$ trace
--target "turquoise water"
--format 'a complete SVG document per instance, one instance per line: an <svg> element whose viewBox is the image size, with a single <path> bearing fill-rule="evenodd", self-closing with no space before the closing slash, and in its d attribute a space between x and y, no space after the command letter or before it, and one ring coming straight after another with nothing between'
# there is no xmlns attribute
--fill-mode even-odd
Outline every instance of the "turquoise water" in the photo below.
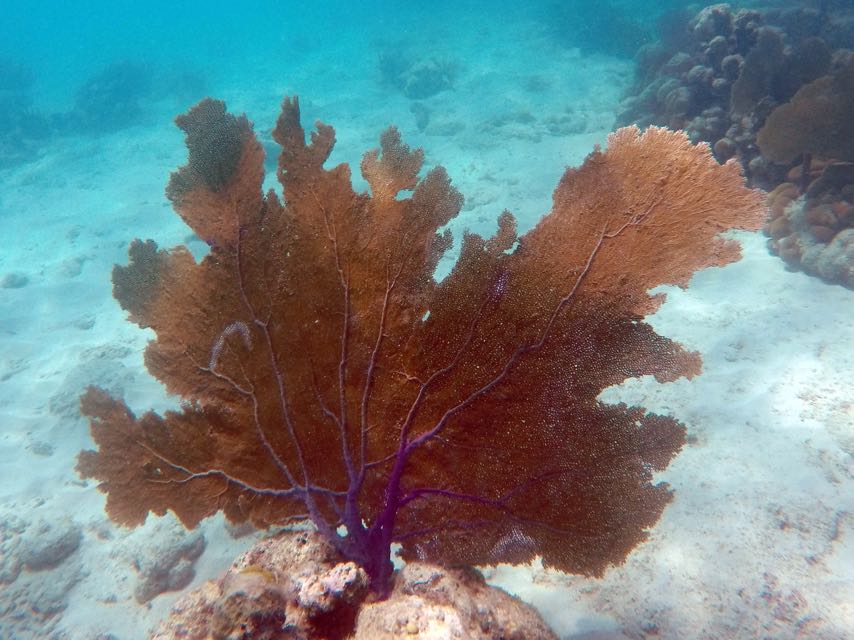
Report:
<svg viewBox="0 0 854 640"><path fill-rule="evenodd" d="M567 2L296 3L260 1L243 3L4 3L0 17L0 461L0 640L134 640L147 637L181 597L225 572L234 559L266 534L215 515L188 531L170 513L129 529L109 520L97 479L80 477L78 452L96 448L79 400L88 385L100 386L135 412L178 410L182 402L149 373L143 353L156 334L127 320L137 309L114 287L113 265L127 265L130 241L153 238L162 249L184 244L198 261L222 248L216 237L187 227L164 192L171 173L188 162L183 134L173 120L207 96L224 101L230 114L246 114L264 151L264 189L278 189L274 127L285 96L298 96L306 132L318 121L335 126L336 143L325 168L348 162L356 192L378 191L358 169L364 153L377 147L385 127L396 125L405 143L424 152L421 176L441 165L464 198L459 214L445 225L452 242L432 275L440 283L452 272L466 232L494 235L502 210L512 211L524 235L552 208L555 185L621 125L683 128L692 142L709 144L717 161L739 162L749 186L784 194L771 204L765 229L731 234L742 246L742 261L696 273L685 288L660 286L668 301L646 320L655 332L701 355L702 374L658 383L656 363L622 367L594 398L643 408L684 425L684 445L668 464L638 463L651 483L667 482L673 498L602 571L561 572L519 528L493 545L495 562L481 563L486 579L530 604L561 639L718 638L854 638L854 404L854 181L850 123L833 121L833 112L812 108L786 132L818 131L785 160L757 137L777 109L800 99L815 82L834 87L821 99L847 114L854 43L854 9L844 1L752 3L708 10L688 2ZM247 325L211 311L221 330L199 366L211 373L252 339ZM613 361L608 343L589 338L566 361L566 371L598 349ZM465 472L469 461L461 439L441 461ZM519 453L509 447L495 454L495 468L511 476ZM499 276L489 289L499 302L513 286ZM606 189L621 194L626 185L609 176ZM624 495L598 495L600 503L620 503ZM645 161L668 165L662 149ZM572 393L598 383L593 372ZM556 423L554 447L566 445Z"/></svg>

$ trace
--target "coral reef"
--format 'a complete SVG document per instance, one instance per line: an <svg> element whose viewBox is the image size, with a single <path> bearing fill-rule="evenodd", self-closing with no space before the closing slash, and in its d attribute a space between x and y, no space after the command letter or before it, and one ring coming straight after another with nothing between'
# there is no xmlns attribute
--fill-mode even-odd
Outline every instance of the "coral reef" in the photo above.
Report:
<svg viewBox="0 0 854 640"><path fill-rule="evenodd" d="M49 112L37 106L33 90L35 76L29 69L13 61L0 58L0 169L30 161L44 149L67 136L108 134L140 123L152 111L154 102L165 99L182 104L197 100L204 95L205 82L196 71L179 68L157 69L150 65L128 60L111 63L85 80L75 91L71 108L61 112Z"/></svg>
<svg viewBox="0 0 854 640"><path fill-rule="evenodd" d="M836 208L846 211L851 202L838 170L817 187L810 187L810 178L817 177L810 167L813 157L822 159L821 167L852 160L854 93L852 54L846 47L854 47L854 31L845 26L854 23L854 8L839 6L829 10L829 3L813 8L783 4L779 7L735 10L723 3L706 7L687 20L667 23L668 34L658 43L644 47L638 54L636 82L625 102L619 123L662 124L686 130L692 140L710 142L718 160L740 159L751 183L770 190L789 181L792 168L803 163L802 176L794 181L800 194L807 194L806 211L821 206L835 207L833 224L797 223L793 218L776 216L766 229L773 232L769 246L791 266L850 287L854 258L849 251L847 214L840 217ZM831 220L826 208L810 216Z"/></svg>
<svg viewBox="0 0 854 640"><path fill-rule="evenodd" d="M23 161L36 153L40 145L49 134L47 118L36 111L33 105L32 89L34 78L32 72L26 67L14 61L0 58L0 169Z"/></svg>
<svg viewBox="0 0 854 640"><path fill-rule="evenodd" d="M582 0L567 0L551 5L546 15L550 29L556 39L568 46L579 48L584 54L601 53L618 57L631 58L637 50L651 39L650 29L628 10L629 8L613 2L601 2L592 3Z"/></svg>
<svg viewBox="0 0 854 640"><path fill-rule="evenodd" d="M107 65L87 79L75 92L72 108L67 112L52 117L61 133L105 134L139 124L151 111L153 102L167 98L184 103L197 100L205 93L205 80L195 70L178 67L163 69L141 61L122 60Z"/></svg>
<svg viewBox="0 0 854 640"><path fill-rule="evenodd" d="M379 53L378 60L381 80L383 84L401 92L408 98L415 100L425 99L445 90L452 89L454 81L458 73L458 64L446 57L415 57L403 48L385 49Z"/></svg>
<svg viewBox="0 0 854 640"><path fill-rule="evenodd" d="M139 121L143 113L143 103L152 98L153 84L153 72L144 65L130 61L122 61L109 65L86 81L76 92L72 110L63 116L64 126L70 130L92 132L107 132L121 129Z"/></svg>
<svg viewBox="0 0 854 640"><path fill-rule="evenodd" d="M705 145L692 145L684 134L657 128L618 130L578 168L567 170L554 193L552 211L520 238L511 213L502 213L495 237L464 234L459 260L441 283L432 277L440 257L451 245L450 232L438 232L459 210L463 201L440 166L420 177L424 152L407 147L390 127L360 164L371 193L354 193L347 164L324 169L335 140L334 129L319 122L307 143L296 99L286 99L273 134L281 149L278 174L285 196L262 192L264 153L245 116L231 116L220 101L205 99L176 121L186 134L190 160L171 177L166 193L183 219L211 248L199 263L184 246L160 251L152 240L132 242L129 265L113 269L114 295L133 321L157 334L145 353L146 368L184 401L179 411L135 416L124 403L93 387L81 399L99 450L81 452L77 469L107 493L107 512L114 521L131 526L171 509L188 528L220 510L231 520L263 527L308 518L337 552L366 571L373 591L383 596L391 586L390 545L399 543L404 558L449 564L525 563L539 554L547 567L597 575L643 541L672 495L665 484L653 484L653 470L664 468L684 443L684 427L672 418L596 399L603 389L633 376L653 375L661 382L699 373L700 356L657 334L642 320L663 301L647 291L664 283L685 285L696 270L737 260L739 245L718 235L731 228L758 229L765 215L761 193L745 188L738 162L719 165Z"/></svg>
<svg viewBox="0 0 854 640"><path fill-rule="evenodd" d="M474 640L497 640L503 638L522 640L556 640L555 636L533 609L498 589L487 586L479 573L469 569L446 569L423 563L410 563L394 576L394 585L388 598L380 603L369 599L368 578L364 571L339 556L329 543L314 532L282 532L258 543L236 560L222 578L207 583L182 598L152 636L152 640L221 640L241 638L264 640L311 639L393 640L400 637L463 638Z"/></svg>

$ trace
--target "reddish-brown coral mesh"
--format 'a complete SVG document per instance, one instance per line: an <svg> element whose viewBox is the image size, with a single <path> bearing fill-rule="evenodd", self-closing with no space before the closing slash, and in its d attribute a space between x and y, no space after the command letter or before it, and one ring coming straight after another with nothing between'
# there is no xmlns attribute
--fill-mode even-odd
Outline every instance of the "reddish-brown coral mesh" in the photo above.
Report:
<svg viewBox="0 0 854 640"><path fill-rule="evenodd" d="M466 563L521 562L540 554L547 565L574 572L597 573L622 558L647 534L671 496L653 477L683 445L685 428L674 419L596 400L602 389L633 376L652 375L662 381L699 373L700 357L656 333L641 320L661 302L646 291L662 283L685 285L695 270L736 260L739 247L718 235L731 228L758 229L765 215L761 195L745 188L737 164L717 165L706 146L693 146L684 134L661 129L620 129L578 169L567 170L554 194L554 209L530 232L518 238L512 215L503 213L494 238L465 234L459 259L449 276L437 284L432 274L451 237L437 232L459 211L462 200L440 167L418 179L424 155L405 146L394 128L383 134L380 149L366 154L361 169L372 193L354 193L347 165L323 169L334 142L333 128L320 124L307 145L296 100L286 100L273 137L284 146L278 167L285 200L261 192L264 159L246 120L226 114L223 103L207 100L178 120L188 137L190 162L171 178L168 193L179 213L212 247L198 264L184 247L160 252L153 243L133 243L130 265L114 269L115 295L134 321L157 334L145 353L148 370L185 401L180 411L137 418L103 391L90 390L82 400L99 450L82 453L78 470L100 481L111 518L129 526L170 508L188 527L214 512L262 526L308 516L344 555L361 563L376 582L388 579L390 543L399 541L406 556ZM216 139L229 157L215 157Z"/></svg>
<svg viewBox="0 0 854 640"><path fill-rule="evenodd" d="M779 107L772 112L757 137L757 142L763 155L774 162L785 164L792 163L802 152L836 160L854 161L854 59L834 73L822 77L800 88L790 102Z"/></svg>

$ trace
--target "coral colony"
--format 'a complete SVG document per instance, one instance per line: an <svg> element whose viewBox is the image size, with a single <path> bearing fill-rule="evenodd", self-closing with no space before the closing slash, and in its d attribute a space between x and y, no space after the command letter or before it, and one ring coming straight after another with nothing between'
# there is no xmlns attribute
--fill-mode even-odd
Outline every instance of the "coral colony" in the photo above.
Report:
<svg viewBox="0 0 854 640"><path fill-rule="evenodd" d="M636 81L618 119L620 123L661 124L685 131L693 141L709 141L718 160L739 159L751 183L770 191L771 218L765 228L772 253L778 254L789 266L854 289L854 118L854 34L852 9L829 11L829 2L814 7L786 6L736 10L725 4L710 5L691 17L674 15L661 24L662 40L641 48L637 56Z"/></svg>
<svg viewBox="0 0 854 640"><path fill-rule="evenodd" d="M112 520L131 527L171 509L188 528L220 510L232 521L264 527L305 519L344 557L364 567L378 596L389 593L391 544L400 543L403 557L447 564L522 563L540 555L545 565L569 572L599 574L641 542L672 496L667 486L652 479L682 447L685 429L673 418L596 400L601 390L633 376L652 375L662 382L699 373L701 360L642 321L663 302L647 291L661 284L685 285L696 270L737 260L739 245L719 236L728 229L759 229L765 217L761 194L746 188L736 160L719 165L706 145L692 145L685 134L655 127L619 129L577 169L566 170L554 194L552 210L530 232L518 237L513 215L503 212L493 238L464 233L459 260L445 280L433 279L434 268L453 240L443 228L459 211L463 200L441 166L420 175L424 154L403 144L397 129L389 128L360 164L371 193L354 193L348 165L323 168L335 142L334 129L319 122L307 145L296 98L285 100L273 136L282 148L277 171L284 197L262 192L263 152L246 118L228 114L223 103L207 98L176 121L186 134L189 162L172 175L166 192L180 216L211 248L199 263L184 246L161 251L152 240L131 243L129 265L113 269L114 295L133 321L157 333L144 354L148 370L184 401L179 411L135 417L124 403L93 387L81 399L98 449L80 454L79 472L100 482Z"/></svg>

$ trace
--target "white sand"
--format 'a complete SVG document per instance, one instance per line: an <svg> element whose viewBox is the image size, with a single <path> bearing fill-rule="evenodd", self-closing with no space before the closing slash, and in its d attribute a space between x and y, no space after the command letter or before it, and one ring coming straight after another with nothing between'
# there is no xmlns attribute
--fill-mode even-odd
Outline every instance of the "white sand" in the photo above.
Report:
<svg viewBox="0 0 854 640"><path fill-rule="evenodd" d="M662 475L677 493L647 542L601 579L568 577L529 567L489 570L493 581L536 605L564 639L612 632L619 638L854 638L854 397L854 293L787 270L766 251L761 235L743 235L745 260L726 268L699 273L686 291L670 291L668 301L652 321L659 332L703 353L703 375L661 386L650 380L633 380L604 394L606 400L633 402L684 421L694 439ZM125 261L127 242L138 235L171 247L189 236L162 196L168 173L185 160L181 137L164 112L158 123L95 139L64 139L30 164L0 173L0 276L16 272L30 279L24 288L0 289L0 507L30 520L71 518L84 528L83 541L72 562L30 578L75 571L67 609L51 622L72 640L90 640L108 631L121 640L140 640L177 597L173 592L140 607L132 597L137 574L132 564L141 546L156 546L156 521L131 535L106 523L101 495L78 479L73 469L78 450L92 445L74 400L83 386L94 382L121 390L133 409L164 408L171 403L143 370L141 352L149 336L128 323L111 295L111 264ZM506 34L456 26L457 55L465 61L455 88L426 101L432 110L431 126L418 133L406 99L378 85L369 55L363 75L353 74L344 49L337 65L315 51L284 70L271 65L255 69L253 78L226 80L222 94L235 111L245 110L267 136L283 93L302 93L305 124L319 117L336 126L339 138L334 161L357 161L387 123L398 122L408 143L425 147L429 162L443 162L468 201L454 228L491 232L497 216L505 206L518 215L525 230L548 208L551 193L566 164L578 164L611 127L619 93L630 76L630 65L602 58L585 59L557 47L525 24ZM232 540L219 518L202 526L209 545L196 566L195 584L220 572L252 539ZM582 133L552 136L548 126L570 113L588 122Z"/></svg>

